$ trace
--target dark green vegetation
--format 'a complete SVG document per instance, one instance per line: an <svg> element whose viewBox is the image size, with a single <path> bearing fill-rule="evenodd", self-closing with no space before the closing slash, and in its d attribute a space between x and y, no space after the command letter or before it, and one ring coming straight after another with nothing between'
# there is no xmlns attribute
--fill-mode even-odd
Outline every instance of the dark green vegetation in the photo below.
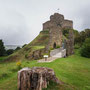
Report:
<svg viewBox="0 0 90 90"><path fill-rule="evenodd" d="M1 57L0 58L0 62L5 60L7 57L3 56Z"/></svg>
<svg viewBox="0 0 90 90"><path fill-rule="evenodd" d="M4 44L2 40L0 40L0 56L4 56L5 54L5 49Z"/></svg>
<svg viewBox="0 0 90 90"><path fill-rule="evenodd" d="M90 38L87 38L82 46L81 51L81 55L85 57L90 58Z"/></svg>
<svg viewBox="0 0 90 90"><path fill-rule="evenodd" d="M51 83L48 87L48 89L43 89L46 90L90 90L90 59L88 58L81 57L79 53L78 54L78 50L76 50L75 55L70 56L66 58L64 58L58 59L50 63L37 63L37 61L30 61L24 60L21 62L21 66L24 67L33 67L37 66L42 67L48 67L54 69L55 72L57 77L62 81L65 83L65 84L61 86L51 82ZM17 90L17 73L18 69L16 65L16 62L5 62L7 63L2 62L1 64L0 62L0 90Z"/></svg>
<svg viewBox="0 0 90 90"><path fill-rule="evenodd" d="M74 44L79 47L81 47L83 44L86 38L90 38L90 29L86 29L84 30L79 32L78 30L73 30L74 34ZM70 29L63 29L63 34L67 39L69 35L68 36L69 30Z"/></svg>
<svg viewBox="0 0 90 90"><path fill-rule="evenodd" d="M4 44L2 40L0 40L0 56L6 56L10 55L19 50L20 50L20 47L17 47L15 50L11 49L6 50Z"/></svg>
<svg viewBox="0 0 90 90"><path fill-rule="evenodd" d="M18 47L14 50L17 51L21 49L22 48Z"/></svg>
<svg viewBox="0 0 90 90"><path fill-rule="evenodd" d="M74 30L74 37L75 41L74 39L75 44L80 45L78 46L82 46L86 38L90 38L90 29L86 29L84 30L80 32L79 32L76 30Z"/></svg>
<svg viewBox="0 0 90 90"><path fill-rule="evenodd" d="M10 49L6 51L7 56L8 55L12 55L10 54L14 53L14 50L12 49Z"/></svg>
<svg viewBox="0 0 90 90"><path fill-rule="evenodd" d="M90 58L90 29L86 29L83 31L79 32L76 30L74 30L74 44L75 44L74 48L77 49L81 48L81 53L80 51L81 55L81 56L85 57Z"/></svg>

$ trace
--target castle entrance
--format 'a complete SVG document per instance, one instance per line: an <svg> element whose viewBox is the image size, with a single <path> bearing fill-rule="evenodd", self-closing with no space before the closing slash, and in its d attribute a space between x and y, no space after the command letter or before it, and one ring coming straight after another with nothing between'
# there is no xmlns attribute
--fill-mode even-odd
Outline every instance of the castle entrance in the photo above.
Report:
<svg viewBox="0 0 90 90"><path fill-rule="evenodd" d="M54 43L53 46L53 48L56 48L56 43Z"/></svg>

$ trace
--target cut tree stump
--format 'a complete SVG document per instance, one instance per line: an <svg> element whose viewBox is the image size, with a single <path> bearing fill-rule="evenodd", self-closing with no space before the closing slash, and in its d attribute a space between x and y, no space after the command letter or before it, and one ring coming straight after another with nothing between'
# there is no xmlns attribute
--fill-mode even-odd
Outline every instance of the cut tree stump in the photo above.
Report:
<svg viewBox="0 0 90 90"><path fill-rule="evenodd" d="M54 71L51 69L43 67L35 67L31 68L24 68L19 71L18 72L18 90L42 90L43 88L47 88L47 86L49 83L49 81L52 81L58 83L56 84L61 84L63 83L59 81L58 78L56 78Z"/></svg>

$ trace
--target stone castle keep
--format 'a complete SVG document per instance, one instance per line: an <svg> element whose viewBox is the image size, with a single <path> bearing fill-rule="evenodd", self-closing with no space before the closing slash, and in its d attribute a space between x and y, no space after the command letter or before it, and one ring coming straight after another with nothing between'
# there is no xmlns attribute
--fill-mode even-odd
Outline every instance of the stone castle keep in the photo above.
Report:
<svg viewBox="0 0 90 90"><path fill-rule="evenodd" d="M49 38L49 42L47 46L45 47L48 49L52 48L61 47L62 45L63 36L62 31L64 29L73 29L73 21L64 19L64 16L58 13L54 13L56 14L50 16L50 21L48 21L43 24L43 31L49 31L49 35L50 33ZM71 39L70 41L72 42ZM72 36L72 35L71 34L71 36Z"/></svg>
<svg viewBox="0 0 90 90"><path fill-rule="evenodd" d="M28 56L25 57L31 59L36 59L34 60L38 59L43 58L43 55L47 54L51 57L57 54L61 53L61 54L57 56L63 57L68 56L73 54L74 39L73 36L73 22L69 20L64 19L64 16L58 13L54 13L56 14L50 16L50 21L45 22L43 25L43 32L42 30L43 34L41 36L43 37L37 40L39 41L36 43L35 42L35 46L37 44L39 43L42 44L43 46L43 40L44 42L44 46L46 47L38 50L36 50L32 52L30 52ZM68 32L68 37L69 35L68 39L67 37L63 35L63 31L65 28ZM46 43L45 40L42 39L46 39ZM42 42L40 43L40 39ZM41 35L41 32L40 33ZM47 36L44 36L45 35ZM33 47L33 44L32 45Z"/></svg>

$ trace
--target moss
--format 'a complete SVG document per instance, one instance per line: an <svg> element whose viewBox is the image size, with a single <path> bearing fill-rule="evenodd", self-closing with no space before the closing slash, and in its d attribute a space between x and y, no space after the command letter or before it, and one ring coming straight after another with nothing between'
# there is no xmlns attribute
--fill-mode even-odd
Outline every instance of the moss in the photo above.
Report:
<svg viewBox="0 0 90 90"><path fill-rule="evenodd" d="M60 48L60 46L56 46L56 49Z"/></svg>
<svg viewBox="0 0 90 90"><path fill-rule="evenodd" d="M40 33L45 34L49 34L49 30L43 30L45 31L41 31Z"/></svg>

